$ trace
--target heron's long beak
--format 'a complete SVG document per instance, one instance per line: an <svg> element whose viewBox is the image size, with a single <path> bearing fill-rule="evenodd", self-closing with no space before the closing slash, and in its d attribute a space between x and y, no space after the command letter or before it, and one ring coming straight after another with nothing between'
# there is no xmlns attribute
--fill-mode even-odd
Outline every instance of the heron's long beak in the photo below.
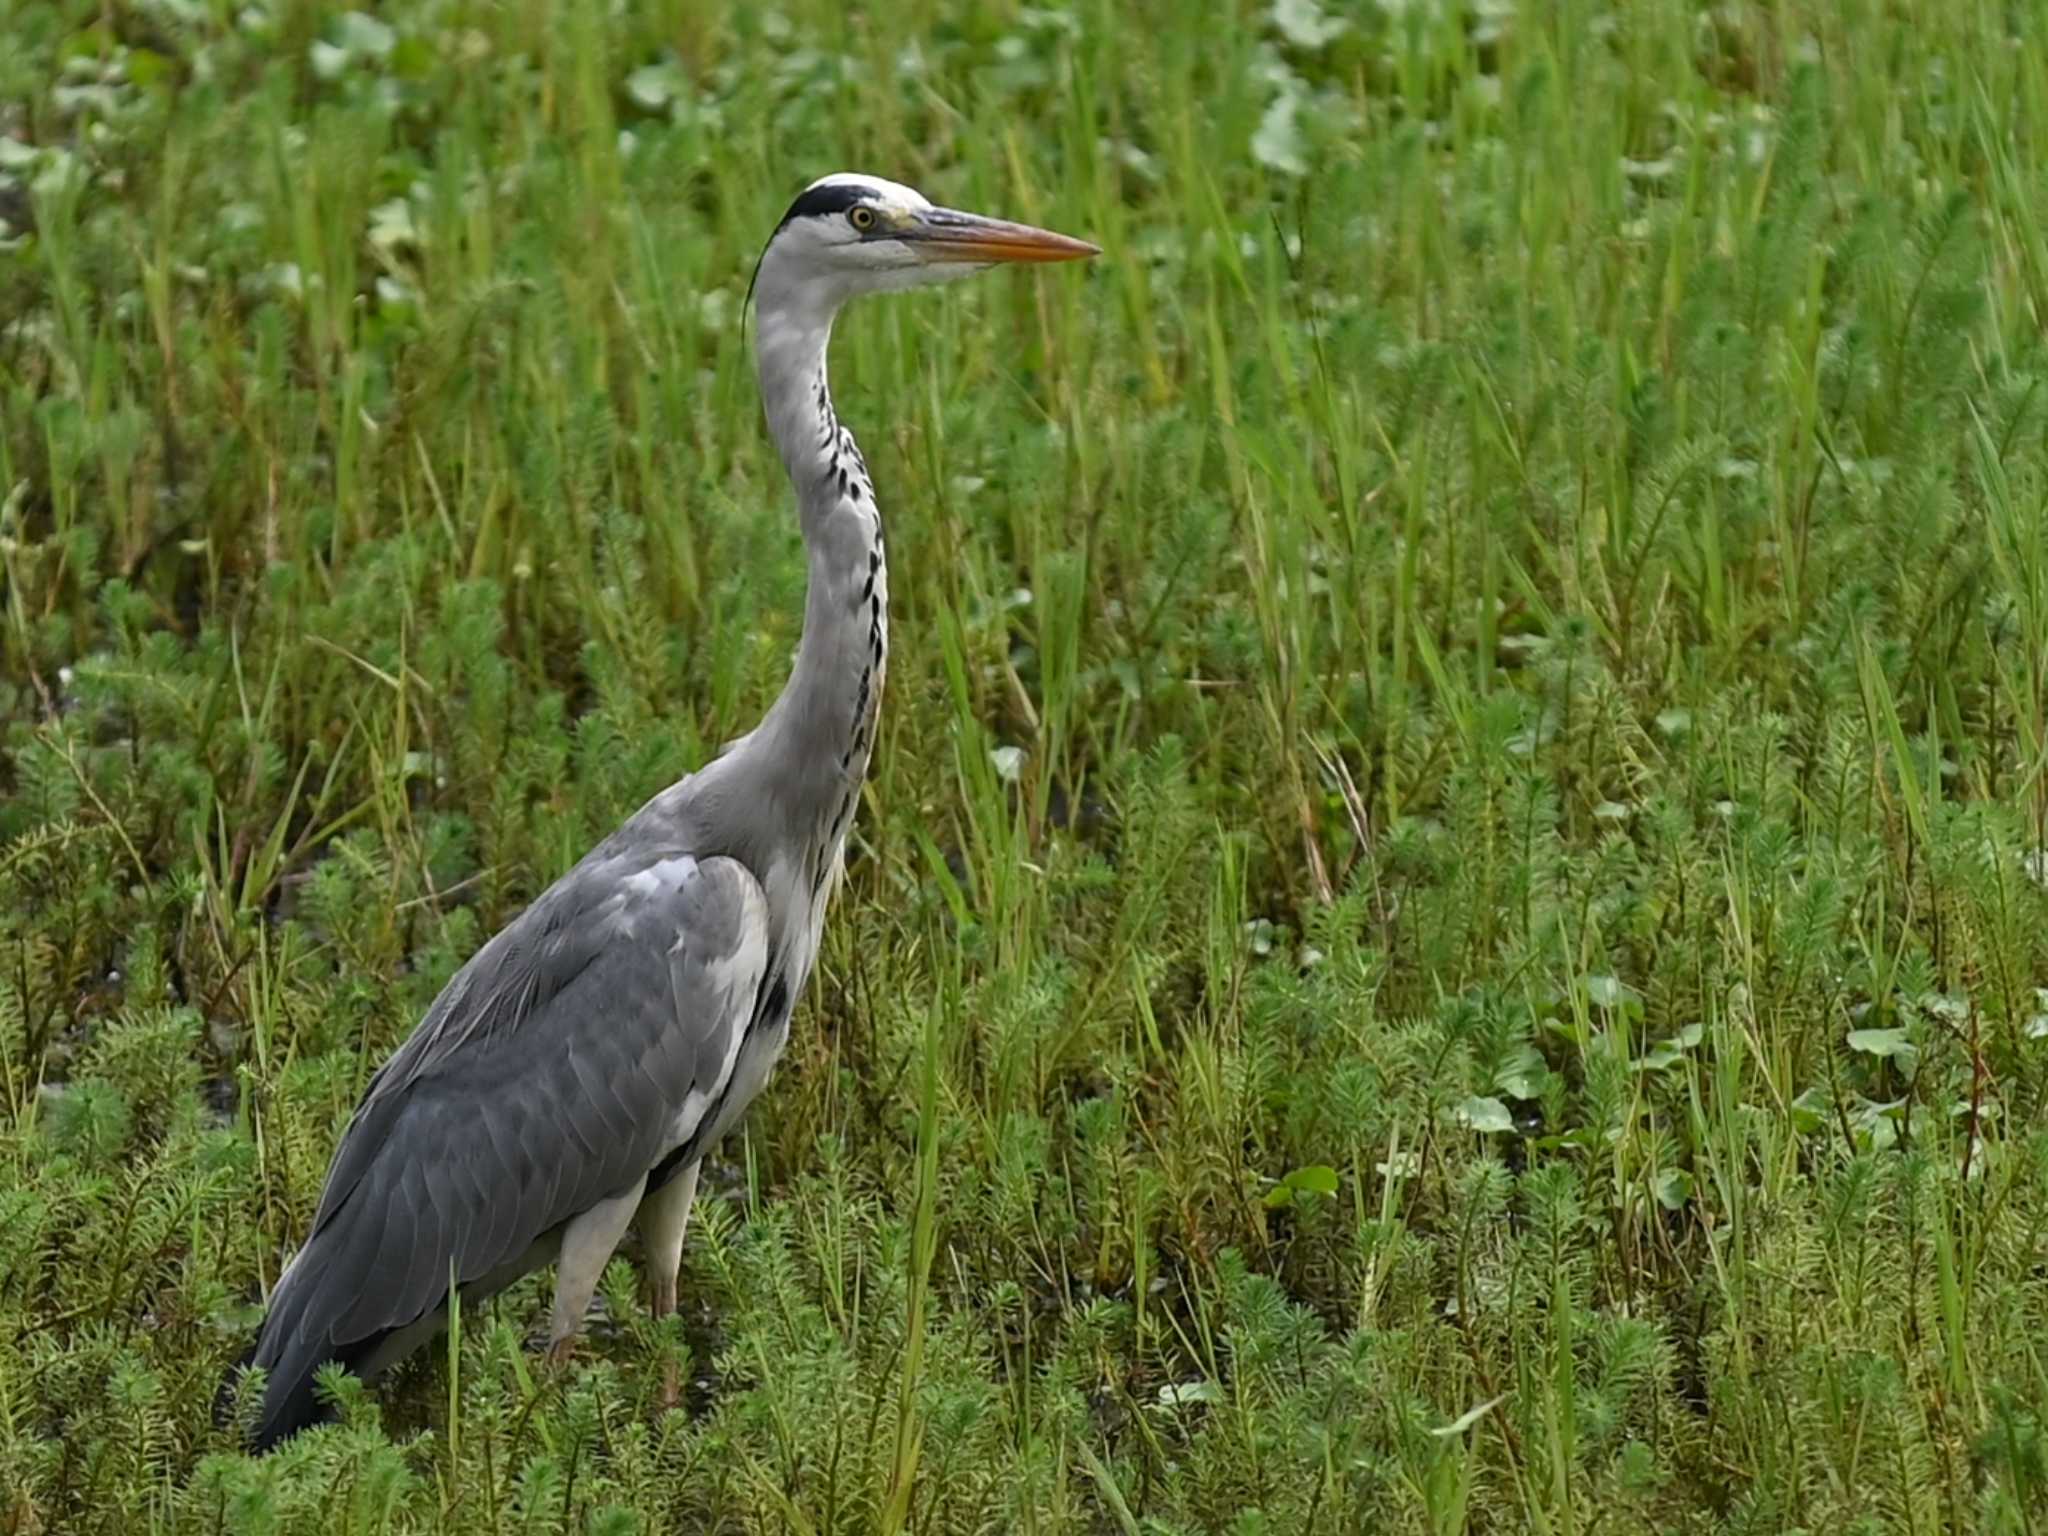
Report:
<svg viewBox="0 0 2048 1536"><path fill-rule="evenodd" d="M944 208L932 208L914 217L908 225L891 232L927 263L1038 263L1084 259L1101 253L1099 247L1091 243L1032 226Z"/></svg>

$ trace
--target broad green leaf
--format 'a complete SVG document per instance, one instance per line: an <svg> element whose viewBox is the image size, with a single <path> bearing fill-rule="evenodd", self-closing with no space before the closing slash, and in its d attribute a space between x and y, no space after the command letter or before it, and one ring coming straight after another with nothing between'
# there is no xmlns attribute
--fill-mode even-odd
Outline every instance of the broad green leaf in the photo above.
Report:
<svg viewBox="0 0 2048 1536"><path fill-rule="evenodd" d="M1594 1006L1604 1009L1614 1009L1622 1006L1629 996L1629 989L1618 977L1611 975L1593 975L1586 979L1586 991L1588 999Z"/></svg>
<svg viewBox="0 0 2048 1536"><path fill-rule="evenodd" d="M1292 92L1283 92L1268 106L1251 141L1251 151L1254 159L1269 169L1297 179L1306 175L1305 145L1298 121L1298 102Z"/></svg>
<svg viewBox="0 0 2048 1536"><path fill-rule="evenodd" d="M1276 0L1271 13L1275 26L1290 43L1297 47L1310 50L1318 50L1346 30L1349 24L1344 18L1326 16L1317 0Z"/></svg>
<svg viewBox="0 0 2048 1536"><path fill-rule="evenodd" d="M1852 1050L1877 1058L1895 1060L1900 1071L1909 1079L1915 1074L1919 1051L1903 1028L1894 1028L1855 1030L1847 1034L1847 1042Z"/></svg>
<svg viewBox="0 0 2048 1536"><path fill-rule="evenodd" d="M1513 1120L1510 1112L1499 1098L1475 1096L1467 1099L1454 1110L1455 1115L1472 1130L1489 1134L1505 1133L1513 1130Z"/></svg>
<svg viewBox="0 0 2048 1536"><path fill-rule="evenodd" d="M1298 1191L1313 1193L1324 1196L1335 1196L1339 1188L1339 1178L1334 1168L1327 1165L1312 1165L1294 1171L1287 1175L1286 1183Z"/></svg>
<svg viewBox="0 0 2048 1536"><path fill-rule="evenodd" d="M1495 1074L1494 1086L1509 1097L1524 1100L1536 1098L1542 1091L1549 1074L1542 1056L1526 1042L1512 1049L1507 1059Z"/></svg>

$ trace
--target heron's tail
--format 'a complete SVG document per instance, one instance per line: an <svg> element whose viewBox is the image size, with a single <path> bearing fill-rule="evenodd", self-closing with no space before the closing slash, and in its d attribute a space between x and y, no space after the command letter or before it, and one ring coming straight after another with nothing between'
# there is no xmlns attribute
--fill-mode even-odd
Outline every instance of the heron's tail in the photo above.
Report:
<svg viewBox="0 0 2048 1536"><path fill-rule="evenodd" d="M301 1429L333 1416L315 1392L314 1376L321 1364L338 1353L310 1305L322 1290L317 1240L297 1256L276 1285L257 1341L228 1373L215 1404L217 1422L232 1414L236 1386L245 1367L260 1366L267 1372L261 1405L249 1431L249 1447L260 1454Z"/></svg>
<svg viewBox="0 0 2048 1536"><path fill-rule="evenodd" d="M315 1377L322 1365L332 1362L358 1370L389 1332L381 1329L362 1339L336 1339L360 1292L371 1255L351 1239L351 1212L345 1207L336 1221L316 1232L280 1277L255 1346L238 1364L261 1366L267 1374L262 1403L249 1435L251 1449L261 1454L305 1427L334 1418L333 1409L316 1392ZM223 1399L231 1409L235 1371L223 1385Z"/></svg>

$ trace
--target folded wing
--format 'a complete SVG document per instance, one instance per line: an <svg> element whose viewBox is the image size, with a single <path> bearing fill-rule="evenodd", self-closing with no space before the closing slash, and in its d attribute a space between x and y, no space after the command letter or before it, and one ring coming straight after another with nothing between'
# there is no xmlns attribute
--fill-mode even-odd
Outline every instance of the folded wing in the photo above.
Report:
<svg viewBox="0 0 2048 1536"><path fill-rule="evenodd" d="M599 847L489 943L449 983L414 1033L375 1075L339 1146L309 1238L278 1284L252 1361L270 1372L256 1440L267 1445L318 1417L311 1377L326 1360L360 1368L393 1339L444 1308L451 1276L465 1288L495 1289L532 1265L534 1249L566 1221L632 1184L694 1132L717 1103L755 1010L767 952L766 904L756 878L735 860L659 850L621 851L617 839Z"/></svg>

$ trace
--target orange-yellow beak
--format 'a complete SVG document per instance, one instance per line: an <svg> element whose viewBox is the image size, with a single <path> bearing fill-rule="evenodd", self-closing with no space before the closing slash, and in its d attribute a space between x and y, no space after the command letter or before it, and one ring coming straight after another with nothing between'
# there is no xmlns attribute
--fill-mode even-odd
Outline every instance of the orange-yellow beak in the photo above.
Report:
<svg viewBox="0 0 2048 1536"><path fill-rule="evenodd" d="M932 208L916 216L906 225L890 231L889 236L902 242L928 263L1040 263L1084 259L1101 253L1098 245L1028 225L942 208Z"/></svg>

